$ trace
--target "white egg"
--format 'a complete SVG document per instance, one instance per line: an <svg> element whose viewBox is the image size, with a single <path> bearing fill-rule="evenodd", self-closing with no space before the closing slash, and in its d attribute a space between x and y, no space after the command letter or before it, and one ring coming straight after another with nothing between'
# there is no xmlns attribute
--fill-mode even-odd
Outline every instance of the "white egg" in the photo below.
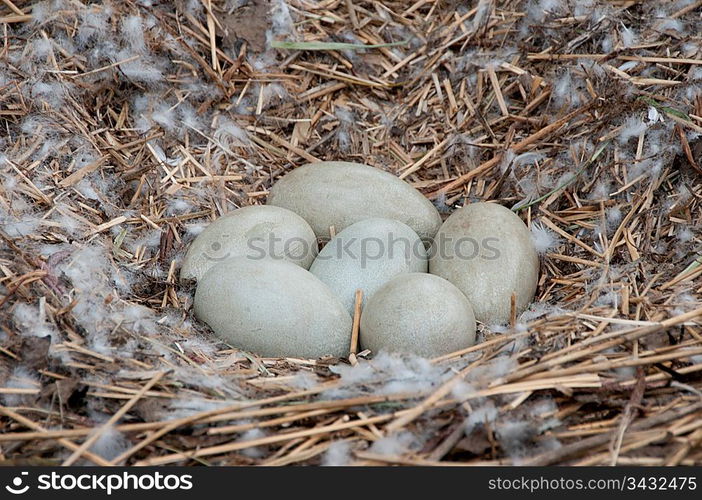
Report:
<svg viewBox="0 0 702 500"><path fill-rule="evenodd" d="M472 345L475 341L476 322L471 304L459 289L446 280L434 275L423 273L401 274L389 281L370 297L362 313L360 327L360 343L364 349L369 349L375 353L382 351L413 353L425 357L436 357L463 349Z"/></svg>
<svg viewBox="0 0 702 500"><path fill-rule="evenodd" d="M337 297L320 281L308 271L288 261L271 259L253 260L242 257L235 257L216 264L198 282L194 300L194 310L196 317L210 326L215 334L234 347L268 357L288 357L317 358L327 355L342 357L349 354L352 323L351 318Z"/></svg>
<svg viewBox="0 0 702 500"><path fill-rule="evenodd" d="M288 260L308 270L317 253L317 242L315 234L305 220L298 215L283 208L271 206L250 206L238 209L215 220L204 229L191 244L185 257L180 274L181 280L190 279L199 280L212 266L231 257L244 256L254 261L269 257Z"/></svg>
<svg viewBox="0 0 702 500"><path fill-rule="evenodd" d="M515 293L517 314L522 311L532 302L538 284L539 260L529 230L519 217L510 210L496 203L474 203L455 211L443 224L437 234L430 252L429 272L449 280L464 293L472 305L477 320L489 324L502 324L509 321L511 312L511 296Z"/></svg>
<svg viewBox="0 0 702 500"><path fill-rule="evenodd" d="M299 167L282 177L270 190L267 203L294 211L307 221L319 237L330 238L330 227L334 227L337 233L354 223L369 218L377 217L397 220L409 225L421 238L432 238L441 224L441 218L434 205L412 186L388 172L369 166L356 163L331 161L309 164Z"/></svg>
<svg viewBox="0 0 702 500"><path fill-rule="evenodd" d="M332 238L321 251L310 267L310 272L315 275L331 289L341 300L346 309L353 315L356 289L362 289L364 297L368 297L384 284L398 274L414 272L426 272L428 267L427 254L424 244L417 234L407 225L399 221L379 218L371 218L352 224Z"/></svg>

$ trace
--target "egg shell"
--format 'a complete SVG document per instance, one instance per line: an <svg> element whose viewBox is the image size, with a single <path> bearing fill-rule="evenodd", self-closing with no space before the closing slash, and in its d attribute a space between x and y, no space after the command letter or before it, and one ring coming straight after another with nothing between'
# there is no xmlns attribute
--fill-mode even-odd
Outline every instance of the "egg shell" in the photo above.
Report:
<svg viewBox="0 0 702 500"><path fill-rule="evenodd" d="M496 203L473 203L455 211L443 224L437 234L430 252L429 272L449 280L464 293L472 305L477 320L489 324L504 324L510 320L512 293L516 295L516 313L522 312L532 301L538 284L539 259L528 229L519 217L510 210Z"/></svg>
<svg viewBox="0 0 702 500"><path fill-rule="evenodd" d="M310 267L310 272L315 275L331 289L340 299L349 313L353 315L356 289L362 289L365 298L371 295L384 284L398 274L414 272L427 272L428 266L427 252L423 242L410 227L399 221L380 218L371 218L352 224L332 238L321 251Z"/></svg>
<svg viewBox="0 0 702 500"><path fill-rule="evenodd" d="M356 163L330 161L309 164L299 167L285 175L271 187L267 202L270 205L284 207L302 216L310 225L319 238L330 238L330 226L338 233L352 224L368 218L384 218L398 220L408 225L422 238L432 238L441 225L441 217L432 203L413 187L390 173L367 165Z"/></svg>
<svg viewBox="0 0 702 500"><path fill-rule="evenodd" d="M281 207L256 205L237 209L213 221L192 242L185 257L180 274L181 280L192 279L198 280L214 265L231 257L244 256L254 260L270 257L288 260L308 270L317 253L317 238L307 222L295 213Z"/></svg>
<svg viewBox="0 0 702 500"><path fill-rule="evenodd" d="M475 343L476 322L471 304L460 290L449 282L437 276L424 273L410 273L397 276L384 285L370 297L362 313L360 325L360 343L364 349L369 349L375 353L383 351L412 353L424 357L437 357L469 347Z"/></svg>
<svg viewBox="0 0 702 500"><path fill-rule="evenodd" d="M197 318L209 325L215 334L234 347L268 357L284 357L317 358L328 355L340 357L349 354L352 323L351 317L330 289L308 271L288 261L271 259L253 260L242 257L235 257L217 264L206 273L198 283L194 300L194 311Z"/></svg>

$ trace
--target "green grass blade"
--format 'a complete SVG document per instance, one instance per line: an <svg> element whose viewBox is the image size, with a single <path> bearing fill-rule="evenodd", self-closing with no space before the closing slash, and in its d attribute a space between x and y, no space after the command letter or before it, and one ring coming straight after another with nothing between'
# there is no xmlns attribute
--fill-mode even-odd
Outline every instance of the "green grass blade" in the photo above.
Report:
<svg viewBox="0 0 702 500"><path fill-rule="evenodd" d="M689 122L691 121L691 118L685 113L674 108L662 105L662 104L655 100L646 96L641 96L637 99L655 108L662 112L670 115L675 116Z"/></svg>
<svg viewBox="0 0 702 500"><path fill-rule="evenodd" d="M609 143L605 142L570 178L549 192L542 196L526 204L512 208L514 213L534 205L546 199L555 193L567 187L581 175L587 167L591 165L601 154Z"/></svg>
<svg viewBox="0 0 702 500"><path fill-rule="evenodd" d="M684 275L699 267L702 263L702 255L696 258L680 275Z"/></svg>

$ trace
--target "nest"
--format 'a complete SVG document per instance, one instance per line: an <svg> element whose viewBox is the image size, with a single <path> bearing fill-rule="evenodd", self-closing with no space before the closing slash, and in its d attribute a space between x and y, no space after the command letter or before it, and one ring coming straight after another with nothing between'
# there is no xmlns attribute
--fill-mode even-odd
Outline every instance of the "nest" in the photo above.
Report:
<svg viewBox="0 0 702 500"><path fill-rule="evenodd" d="M0 12L0 458L3 464L251 465L320 464L700 465L702 461L702 345L699 241L702 158L702 41L698 32L702 2L554 1L402 1L282 0L83 3L77 0L1 1ZM425 193L445 215L466 203L489 199L514 209L531 228L543 259L535 304L508 325L480 325L478 345L434 360L379 353L343 359L264 359L223 344L191 316L192 290L177 282L178 268L188 244L207 222L241 206L263 203L271 183L295 166L320 160L359 161L394 173Z"/></svg>

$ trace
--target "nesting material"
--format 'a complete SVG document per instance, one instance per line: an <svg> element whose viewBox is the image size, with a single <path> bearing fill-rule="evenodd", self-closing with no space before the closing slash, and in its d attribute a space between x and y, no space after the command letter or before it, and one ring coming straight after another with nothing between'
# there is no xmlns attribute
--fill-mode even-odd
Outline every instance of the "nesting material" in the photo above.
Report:
<svg viewBox="0 0 702 500"><path fill-rule="evenodd" d="M520 218L507 208L495 203L474 203L455 211L444 223L435 238L429 268L431 273L446 279L458 287L468 298L473 308L477 320L489 324L499 324L509 322L512 312L512 295L516 295L516 313L523 311L533 299L538 281L539 259L529 231Z"/></svg>
<svg viewBox="0 0 702 500"><path fill-rule="evenodd" d="M476 323L473 308L462 292L448 281L440 277L423 273L411 273L398 276L386 283L369 299L361 317L360 332L360 340L362 347L376 353L380 351L411 353L426 357L437 357L468 347L475 342Z"/></svg>
<svg viewBox="0 0 702 500"><path fill-rule="evenodd" d="M212 222L191 244L184 260L180 275L181 280L190 279L198 280L214 265L231 257L243 256L253 260L258 260L268 257L287 260L305 269L309 268L317 253L317 241L314 233L306 221L296 214L281 207L255 205L238 209Z"/></svg>
<svg viewBox="0 0 702 500"><path fill-rule="evenodd" d="M421 238L432 238L441 226L441 217L433 204L414 188L390 173L363 164L337 161L325 161L302 166L285 175L271 188L267 204L287 208L302 216L311 226L318 237L329 238L331 226L337 233L354 223L372 217L394 219L409 225Z"/></svg>
<svg viewBox="0 0 702 500"><path fill-rule="evenodd" d="M349 312L353 314L356 289L362 289L364 297L369 297L388 281L399 274L414 272L427 272L428 266L427 254L424 244L417 234L408 226L395 220L372 218L355 223L343 230L324 247L312 264L310 271L329 287L340 299Z"/></svg>
<svg viewBox="0 0 702 500"><path fill-rule="evenodd" d="M284 357L319 358L327 355L342 356L349 353L352 318L333 293L313 275L299 266L285 260L252 260L245 257L234 257L213 266L201 279L195 294L194 311L197 318L209 325L215 334L233 346L268 357Z"/></svg>
<svg viewBox="0 0 702 500"><path fill-rule="evenodd" d="M457 2L389 0L373 2L279 0L140 2L0 1L2 44L0 63L0 359L0 445L5 463L56 466L89 438L96 440L79 463L109 466L94 447L106 439L118 445L117 465L313 465L325 462L353 465L554 465L701 466L702 377L702 180L700 164L702 121L702 76L699 1L644 2L474 1L471 9L456 8ZM480 341L467 355L448 355L434 362L405 355L376 355L366 361L359 345L357 365L299 358L263 359L231 349L191 314L192 295L176 282L191 230L218 214L261 202L277 179L307 162L342 159L370 164L401 176L448 215L467 202L489 200L514 209L530 228L538 221L559 240L544 238L537 302L519 316L514 330L481 324ZM367 50L297 50L269 48L269 41L383 43L410 40L406 44ZM379 455L379 436L399 437L406 430L417 439L399 455ZM273 29L267 5L289 6L290 30ZM636 34L635 47L624 50L623 25ZM125 415L113 425L128 447L103 425L118 412ZM632 138L629 117L649 123ZM444 384L462 371L467 376L450 386ZM246 432L253 427L265 430L265 438ZM679 22L684 32L667 29Z"/></svg>

